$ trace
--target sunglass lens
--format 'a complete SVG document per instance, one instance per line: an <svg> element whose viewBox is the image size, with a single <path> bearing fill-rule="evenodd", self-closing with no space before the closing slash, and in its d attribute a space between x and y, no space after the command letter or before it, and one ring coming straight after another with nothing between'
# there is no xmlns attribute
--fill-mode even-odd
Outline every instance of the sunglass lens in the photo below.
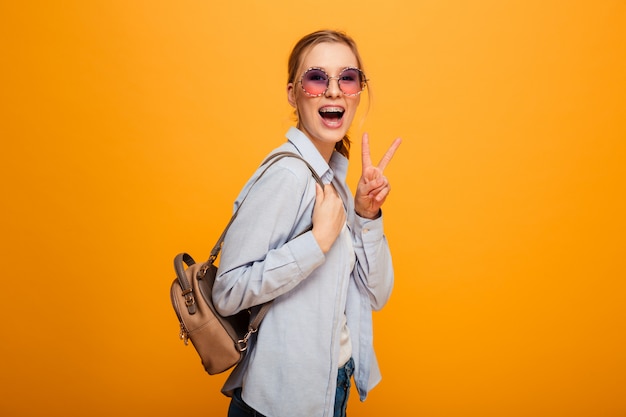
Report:
<svg viewBox="0 0 626 417"><path fill-rule="evenodd" d="M343 71L340 75L339 80L339 84L341 89L344 94L353 95L357 94L361 91L362 87L362 78L361 73L358 69L352 68L348 68Z"/></svg>
<svg viewBox="0 0 626 417"><path fill-rule="evenodd" d="M315 96L323 94L326 90L328 85L328 77L324 71L317 69L309 69L304 75L302 79L302 85L305 91L310 94Z"/></svg>

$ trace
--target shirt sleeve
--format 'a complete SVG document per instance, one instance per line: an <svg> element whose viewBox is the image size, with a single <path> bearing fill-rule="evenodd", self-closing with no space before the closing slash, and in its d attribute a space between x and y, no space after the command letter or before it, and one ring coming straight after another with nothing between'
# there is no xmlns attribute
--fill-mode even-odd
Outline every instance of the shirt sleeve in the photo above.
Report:
<svg viewBox="0 0 626 417"><path fill-rule="evenodd" d="M310 225L315 196L315 187L310 172L304 164L295 165L296 170L281 162L270 168L251 189L226 235L220 256L218 271L213 290L213 300L219 312L224 315L231 315L241 310L267 302L293 289L315 269L324 262L325 256L310 231L306 231Z"/></svg>
<svg viewBox="0 0 626 417"><path fill-rule="evenodd" d="M388 243L383 231L383 216L370 220L354 214L352 221L352 228L353 244L357 261L353 272L358 286L368 294L373 311L382 309L390 297L394 281L393 265Z"/></svg>

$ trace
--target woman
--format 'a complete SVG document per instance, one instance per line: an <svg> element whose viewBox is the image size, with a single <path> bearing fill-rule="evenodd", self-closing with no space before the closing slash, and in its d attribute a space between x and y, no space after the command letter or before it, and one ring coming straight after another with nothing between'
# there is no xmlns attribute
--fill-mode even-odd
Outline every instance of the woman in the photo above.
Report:
<svg viewBox="0 0 626 417"><path fill-rule="evenodd" d="M341 32L317 31L304 37L296 44L289 58L287 100L295 109L298 124L287 132L288 141L272 152L288 151L297 153L310 163L325 184L323 189L315 181L306 165L296 158L284 158L277 162L251 187L261 170L254 174L237 199L235 209L245 194L249 193L225 239L213 295L214 301L221 314L228 315L274 300L250 346L248 355L231 373L223 388L224 394L232 397L228 415L285 417L344 416L352 374L361 399L380 381L380 375L372 345L372 310L381 309L388 300L393 284L392 260L383 230L381 207L391 189L383 171L400 144L400 139L395 140L377 167L371 164L367 134L362 137L362 173L354 198L346 184L349 144L347 134L360 101L360 92L368 85L354 40Z"/></svg>

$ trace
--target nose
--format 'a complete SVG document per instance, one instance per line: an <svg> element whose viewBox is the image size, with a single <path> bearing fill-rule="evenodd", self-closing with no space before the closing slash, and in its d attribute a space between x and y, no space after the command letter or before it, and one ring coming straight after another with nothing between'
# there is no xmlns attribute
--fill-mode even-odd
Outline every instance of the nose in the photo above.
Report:
<svg viewBox="0 0 626 417"><path fill-rule="evenodd" d="M330 77L328 87L326 91L326 97L337 97L341 94L341 90L339 86L339 77Z"/></svg>

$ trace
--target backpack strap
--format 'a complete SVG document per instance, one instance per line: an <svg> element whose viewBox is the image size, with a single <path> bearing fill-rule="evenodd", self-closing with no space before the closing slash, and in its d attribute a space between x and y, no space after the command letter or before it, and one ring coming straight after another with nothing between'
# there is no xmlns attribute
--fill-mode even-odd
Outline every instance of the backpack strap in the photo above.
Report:
<svg viewBox="0 0 626 417"><path fill-rule="evenodd" d="M267 164L267 165L251 186L226 226L212 250L208 261L211 265L215 261L222 247L227 231L235 219L240 209L252 188L268 170L273 164L286 157L293 157L301 160L306 164L315 180L324 189L324 185L321 179L314 169L306 160L296 153L284 151L273 154L263 161L262 166ZM270 300L262 305L252 321L250 322L247 336L257 331L260 324L267 312L273 300ZM310 227L304 231L310 230L312 228Z"/></svg>
<svg viewBox="0 0 626 417"><path fill-rule="evenodd" d="M293 157L299 159L305 163L311 172L312 175L318 184L324 189L324 185L321 179L314 169L306 160L296 153L290 152L278 152L268 157L260 166L266 165L269 162L267 166L256 179L249 189L229 221L212 250L208 261L212 263L217 257L220 251L227 232L237 215L239 210L246 199L251 189L269 169L273 164L286 157Z"/></svg>

